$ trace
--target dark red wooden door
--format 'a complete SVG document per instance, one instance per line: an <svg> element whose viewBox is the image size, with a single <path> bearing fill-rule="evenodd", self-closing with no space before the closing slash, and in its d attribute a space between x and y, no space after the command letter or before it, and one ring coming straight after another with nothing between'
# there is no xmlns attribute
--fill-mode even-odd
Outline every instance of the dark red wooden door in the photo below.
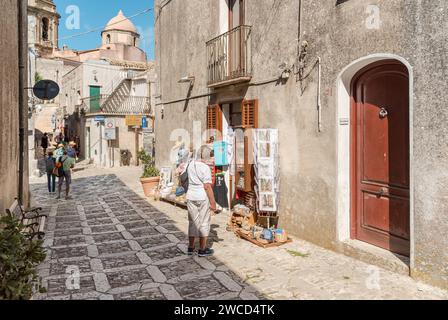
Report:
<svg viewBox="0 0 448 320"><path fill-rule="evenodd" d="M409 77L406 67L396 61L386 61L368 66L355 76L352 87L352 237L403 255L409 256L410 222L409 142Z"/></svg>

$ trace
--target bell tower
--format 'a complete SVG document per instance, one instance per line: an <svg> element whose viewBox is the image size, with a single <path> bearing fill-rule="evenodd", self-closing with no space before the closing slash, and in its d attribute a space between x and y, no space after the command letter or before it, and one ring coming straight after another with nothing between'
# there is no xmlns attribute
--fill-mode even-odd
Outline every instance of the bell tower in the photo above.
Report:
<svg viewBox="0 0 448 320"><path fill-rule="evenodd" d="M28 0L28 19L29 23L28 32L28 42L30 47L34 49L39 56L43 57L52 55L54 49L58 49L58 29L60 17L56 9L56 6L52 0Z"/></svg>

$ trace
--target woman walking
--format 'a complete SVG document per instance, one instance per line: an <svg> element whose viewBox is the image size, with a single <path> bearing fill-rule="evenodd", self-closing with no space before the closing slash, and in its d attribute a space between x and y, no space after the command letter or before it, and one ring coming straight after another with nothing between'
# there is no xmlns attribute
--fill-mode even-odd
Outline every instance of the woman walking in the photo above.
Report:
<svg viewBox="0 0 448 320"><path fill-rule="evenodd" d="M53 173L56 164L56 160L53 156L53 152L48 152L48 155L46 159L46 169L49 193L55 193L56 189L56 177Z"/></svg>

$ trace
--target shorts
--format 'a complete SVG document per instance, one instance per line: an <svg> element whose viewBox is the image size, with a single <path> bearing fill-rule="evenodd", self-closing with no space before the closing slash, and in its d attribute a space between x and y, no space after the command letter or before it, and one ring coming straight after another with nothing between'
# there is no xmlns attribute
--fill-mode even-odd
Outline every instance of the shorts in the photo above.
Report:
<svg viewBox="0 0 448 320"><path fill-rule="evenodd" d="M58 184L59 186L63 186L62 185L65 179L66 185L66 187L69 187L71 183L71 171L64 171L64 173L63 175L59 177Z"/></svg>
<svg viewBox="0 0 448 320"><path fill-rule="evenodd" d="M187 201L189 224L189 237L208 237L210 232L210 226L211 218L209 200L201 201Z"/></svg>

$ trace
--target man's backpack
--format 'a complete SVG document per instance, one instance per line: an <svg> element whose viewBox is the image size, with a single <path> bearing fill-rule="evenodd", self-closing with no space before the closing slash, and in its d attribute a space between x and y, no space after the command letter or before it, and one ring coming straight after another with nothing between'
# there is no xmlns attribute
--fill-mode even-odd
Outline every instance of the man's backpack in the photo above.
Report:
<svg viewBox="0 0 448 320"><path fill-rule="evenodd" d="M63 163L68 159L66 158L62 161L60 161L63 158L59 158L59 162L58 160L56 163L55 169L54 167L53 173L55 176L60 177L64 176L64 172Z"/></svg>
<svg viewBox="0 0 448 320"><path fill-rule="evenodd" d="M46 172L48 173L52 173L55 167L55 159L51 157L48 157L46 160Z"/></svg>
<svg viewBox="0 0 448 320"><path fill-rule="evenodd" d="M180 175L180 183L185 192L186 193L187 193L189 186L189 181L188 170L191 163L192 162L189 162L185 171L185 172Z"/></svg>

